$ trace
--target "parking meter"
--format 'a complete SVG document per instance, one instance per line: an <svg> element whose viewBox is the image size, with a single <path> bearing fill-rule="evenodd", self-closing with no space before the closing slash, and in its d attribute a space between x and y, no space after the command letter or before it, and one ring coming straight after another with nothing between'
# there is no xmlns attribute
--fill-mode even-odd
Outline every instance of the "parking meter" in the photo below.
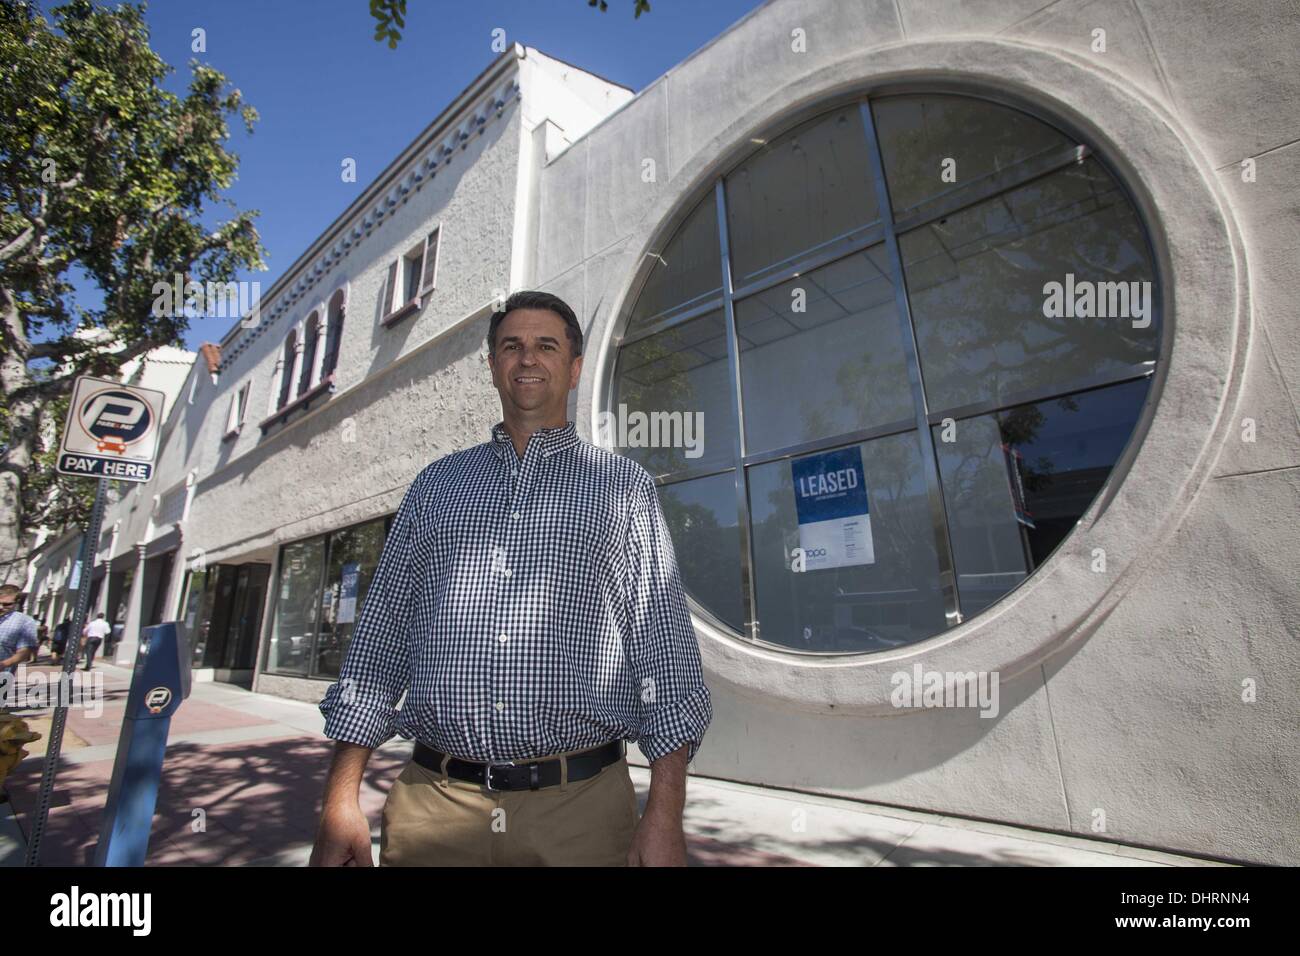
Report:
<svg viewBox="0 0 1300 956"><path fill-rule="evenodd" d="M143 866L147 851L171 717L190 692L190 666L188 640L179 622L168 622L144 628L137 653L95 862L97 866Z"/></svg>

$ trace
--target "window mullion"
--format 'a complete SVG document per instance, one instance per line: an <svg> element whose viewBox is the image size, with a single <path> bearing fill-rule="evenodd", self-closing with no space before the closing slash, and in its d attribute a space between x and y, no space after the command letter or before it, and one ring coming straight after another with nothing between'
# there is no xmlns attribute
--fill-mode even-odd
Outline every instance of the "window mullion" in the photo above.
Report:
<svg viewBox="0 0 1300 956"><path fill-rule="evenodd" d="M884 173L883 158L869 102L864 98L859 102L867 143L870 170L885 231L886 247L892 270L892 280L909 382L911 386L928 499L939 566L939 577L947 625L951 627L961 623L960 599L956 586L955 565L933 434L929 425L923 375L919 362L919 352L905 284L903 267L889 192Z"/></svg>
<svg viewBox="0 0 1300 956"><path fill-rule="evenodd" d="M732 416L735 433L733 441L733 456L741 566L741 583L744 605L748 612L746 635L750 640L758 640L760 636L755 585L753 545L748 513L747 473L744 466L745 444L742 394L739 359L739 341L736 326L724 182L720 178L715 184L716 209L718 220L724 313Z"/></svg>

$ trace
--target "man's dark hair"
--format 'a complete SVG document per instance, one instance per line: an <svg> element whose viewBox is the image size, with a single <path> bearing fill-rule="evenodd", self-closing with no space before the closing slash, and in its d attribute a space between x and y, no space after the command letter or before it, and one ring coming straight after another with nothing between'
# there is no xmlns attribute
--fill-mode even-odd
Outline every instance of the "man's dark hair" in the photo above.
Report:
<svg viewBox="0 0 1300 956"><path fill-rule="evenodd" d="M501 311L494 313L490 321L488 336L489 351L495 355L497 328L510 312L519 309L539 309L553 311L565 322L567 336L570 342L573 356L578 358L582 353L583 333L573 310L559 297L547 292L522 290L510 295Z"/></svg>

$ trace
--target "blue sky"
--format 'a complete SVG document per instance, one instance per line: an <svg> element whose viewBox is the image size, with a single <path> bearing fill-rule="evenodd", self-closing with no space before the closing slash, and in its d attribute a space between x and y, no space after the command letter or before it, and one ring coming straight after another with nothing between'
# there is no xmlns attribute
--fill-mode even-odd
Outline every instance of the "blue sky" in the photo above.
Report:
<svg viewBox="0 0 1300 956"><path fill-rule="evenodd" d="M147 11L155 51L176 69L168 84L178 92L184 87L189 59L197 58L223 71L261 116L251 137L236 123L231 147L241 156L239 179L227 193L242 209L259 209L258 227L267 251L267 272L240 277L260 279L264 291L411 140L493 60L492 30L504 28L507 42L519 41L638 91L760 4L762 0L652 0L652 11L634 20L632 0L610 0L604 14L578 0L408 0L407 26L396 51L374 40L367 0L156 0ZM193 350L204 340L218 340L229 329L229 318L193 319L185 344ZM357 183L344 183L339 173L344 156L357 160ZM206 53L191 52L193 29L206 30Z"/></svg>

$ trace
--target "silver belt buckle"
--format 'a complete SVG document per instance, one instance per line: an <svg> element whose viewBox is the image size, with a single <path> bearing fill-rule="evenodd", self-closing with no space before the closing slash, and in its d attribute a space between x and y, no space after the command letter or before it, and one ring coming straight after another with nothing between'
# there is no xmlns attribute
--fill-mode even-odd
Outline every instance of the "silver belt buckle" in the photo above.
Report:
<svg viewBox="0 0 1300 956"><path fill-rule="evenodd" d="M485 788L490 792L505 792L491 786L490 776L493 766L515 766L515 761L506 761L508 762L494 764L489 762L485 763L484 782Z"/></svg>

